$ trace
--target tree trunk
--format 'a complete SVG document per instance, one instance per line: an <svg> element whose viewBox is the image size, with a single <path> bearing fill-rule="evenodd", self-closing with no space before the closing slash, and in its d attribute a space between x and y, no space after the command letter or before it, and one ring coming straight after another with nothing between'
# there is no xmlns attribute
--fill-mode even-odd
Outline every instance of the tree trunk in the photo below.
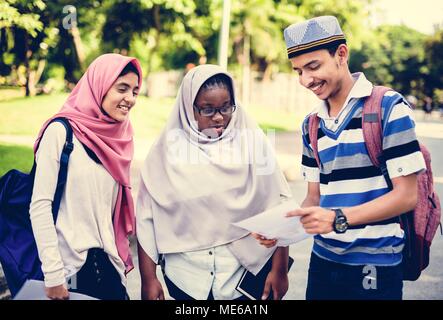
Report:
<svg viewBox="0 0 443 320"><path fill-rule="evenodd" d="M28 58L25 62L26 74L25 94L26 97L33 96L37 95L36 94L36 86L35 88L36 83L35 78L36 80L36 71L32 70L29 65L29 61Z"/></svg>
<svg viewBox="0 0 443 320"><path fill-rule="evenodd" d="M29 60L27 59L25 63L26 69L27 69L26 74L27 74L26 79L26 96L35 96L37 93L36 85L38 84L45 67L46 62L45 60L41 60L39 61L37 70L32 70L30 66L29 65Z"/></svg>
<svg viewBox="0 0 443 320"><path fill-rule="evenodd" d="M155 52L158 45L158 43L160 36L158 30L155 39L156 45L149 50L148 49L147 58L147 69L145 77L146 81L145 82L146 90L145 94L148 98L150 96L149 87L149 76L151 72L152 68L152 60L153 52Z"/></svg>
<svg viewBox="0 0 443 320"><path fill-rule="evenodd" d="M272 70L272 63L267 63L265 70L263 74L263 79L261 80L265 81L269 81L271 80Z"/></svg>
<svg viewBox="0 0 443 320"><path fill-rule="evenodd" d="M250 83L251 79L250 66L250 36L246 33L243 40L243 48L242 71L242 102L243 106L247 107L249 105L250 101Z"/></svg>
<svg viewBox="0 0 443 320"><path fill-rule="evenodd" d="M65 73L64 78L66 82L67 89L70 91L75 83L77 83L78 79L76 75L75 71L80 69L79 60L75 46L73 37L69 30L63 27L61 20L59 25L60 35L60 41L56 49L59 53L58 54L63 57L62 62ZM66 54L69 49L70 54Z"/></svg>
<svg viewBox="0 0 443 320"><path fill-rule="evenodd" d="M26 95L27 97L36 95L35 80L36 72L30 69L28 65L27 70L27 74L26 91Z"/></svg>
<svg viewBox="0 0 443 320"><path fill-rule="evenodd" d="M40 60L39 59L38 67L35 73L35 80L34 78L35 84L38 84L40 80L46 64L46 60L42 60L44 59Z"/></svg>
<svg viewBox="0 0 443 320"><path fill-rule="evenodd" d="M146 96L149 97L149 93L150 94L148 85L149 83L148 79L152 69L152 60L153 52L155 52L160 40L161 32L160 8L160 6L154 4L153 11L153 15L156 33L155 36L155 43L154 47L150 48L150 50L148 50L147 65L147 71L145 76L146 82L145 80L146 90Z"/></svg>
<svg viewBox="0 0 443 320"><path fill-rule="evenodd" d="M83 44L81 39L80 34L79 28L75 25L70 30L71 35L73 40L74 46L78 60L80 66L82 70L84 70L84 66L85 56Z"/></svg>
<svg viewBox="0 0 443 320"><path fill-rule="evenodd" d="M230 23L231 1L229 0L223 0L223 8L222 23L219 38L218 59L218 63L222 68L227 69L228 65L228 55L229 35Z"/></svg>
<svg viewBox="0 0 443 320"><path fill-rule="evenodd" d="M28 97L31 95L32 88L31 77L31 72L29 62L30 56L31 58L32 53L29 49L28 39L28 35L26 32L24 35L24 48L25 52L24 59L24 63L26 75L25 92L25 96Z"/></svg>

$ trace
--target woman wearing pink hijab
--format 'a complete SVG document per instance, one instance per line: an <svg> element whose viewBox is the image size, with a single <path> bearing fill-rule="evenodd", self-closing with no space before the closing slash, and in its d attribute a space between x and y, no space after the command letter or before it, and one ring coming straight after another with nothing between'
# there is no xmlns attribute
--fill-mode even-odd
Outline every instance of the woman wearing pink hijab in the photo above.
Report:
<svg viewBox="0 0 443 320"><path fill-rule="evenodd" d="M35 146L36 169L30 214L34 234L42 266L47 296L52 299L69 299L68 280L70 284L70 291L81 293L101 299L126 299L126 275L133 267L130 255L128 236L134 232L134 214L133 201L130 189L130 166L133 155L133 131L128 115L135 103L141 84L142 74L139 62L135 58L127 57L117 54L105 54L93 61L68 98L60 111L44 124L38 136ZM51 210L58 177L60 155L66 140L67 131L61 122L50 123L52 119L60 117L67 118L73 132L73 143L74 147L69 159L66 183L60 204L55 226Z"/></svg>

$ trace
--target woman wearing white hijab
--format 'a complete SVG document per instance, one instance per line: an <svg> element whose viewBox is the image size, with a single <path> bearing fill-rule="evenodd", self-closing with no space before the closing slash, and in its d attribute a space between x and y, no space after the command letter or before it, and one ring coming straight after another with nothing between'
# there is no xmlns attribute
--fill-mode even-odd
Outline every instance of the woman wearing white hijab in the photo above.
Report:
<svg viewBox="0 0 443 320"><path fill-rule="evenodd" d="M177 299L243 299L242 294L235 288L246 268L255 275L272 256L272 268L267 277L263 298L267 298L272 290L272 298L281 299L288 290L288 247L264 248L245 230L231 224L252 216L280 203L281 199L290 196L290 189L275 161L273 150L264 134L236 103L232 78L218 65L202 65L190 70L184 78L173 110L164 130L149 152L142 170L141 183L137 204L137 232L140 270L142 278L142 299L164 299L163 289L156 275L156 265L159 261L159 255L163 257L165 279L170 295Z"/></svg>

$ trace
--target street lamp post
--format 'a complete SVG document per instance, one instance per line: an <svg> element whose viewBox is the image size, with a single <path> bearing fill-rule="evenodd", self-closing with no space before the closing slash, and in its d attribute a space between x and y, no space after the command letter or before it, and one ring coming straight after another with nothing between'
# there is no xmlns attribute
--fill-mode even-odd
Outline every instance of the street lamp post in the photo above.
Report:
<svg viewBox="0 0 443 320"><path fill-rule="evenodd" d="M218 64L225 69L227 69L228 59L228 50L229 34L230 18L230 14L231 0L223 0L223 12L222 23L219 41Z"/></svg>

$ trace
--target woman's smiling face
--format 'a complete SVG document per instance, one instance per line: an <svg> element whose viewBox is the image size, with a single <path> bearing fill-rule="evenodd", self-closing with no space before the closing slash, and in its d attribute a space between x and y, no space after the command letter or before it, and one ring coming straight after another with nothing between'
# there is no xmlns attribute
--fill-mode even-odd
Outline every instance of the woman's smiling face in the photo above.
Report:
<svg viewBox="0 0 443 320"><path fill-rule="evenodd" d="M129 112L135 104L139 89L138 85L139 81L138 75L133 72L130 72L122 76L118 77L106 94L104 98L102 103L102 107L108 116L119 122L123 122L128 118Z"/></svg>

